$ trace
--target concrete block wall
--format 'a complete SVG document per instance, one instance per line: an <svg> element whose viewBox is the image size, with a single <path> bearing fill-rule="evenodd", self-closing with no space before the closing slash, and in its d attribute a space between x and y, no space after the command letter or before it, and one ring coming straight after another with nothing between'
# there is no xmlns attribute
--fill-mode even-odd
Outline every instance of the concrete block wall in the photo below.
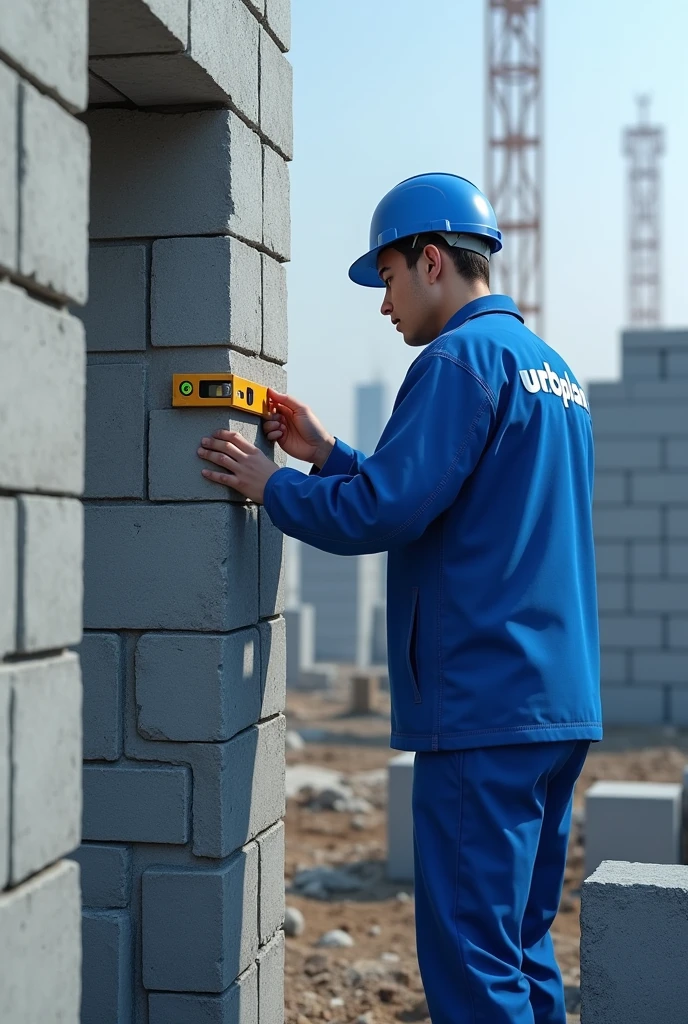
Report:
<svg viewBox="0 0 688 1024"><path fill-rule="evenodd" d="M79 498L83 490L85 353L83 325L67 308L87 298L89 139L77 115L87 104L87 0L68 0L56 5L30 0L0 5L0 377L3 393L0 421L0 1021L78 1024L80 1003L81 955L79 867L65 858L79 845L81 824L81 685L79 659L69 648L80 642L82 625L82 510Z"/></svg>
<svg viewBox="0 0 688 1024"><path fill-rule="evenodd" d="M596 445L595 528L600 612L601 665L604 718L608 724L688 726L688 330L656 330L632 330L623 334L623 378L619 383L591 384L588 389Z"/></svg>
<svg viewBox="0 0 688 1024"><path fill-rule="evenodd" d="M279 1024L284 1014L280 935L284 902L283 866L285 645L283 540L260 508L204 480L196 450L202 436L232 426L277 459L256 418L219 409L187 410L170 407L174 372L232 372L278 388L285 388L286 296L283 265L289 254L288 160L291 155L291 68L285 56L288 4L172 0L164 5L129 0L91 7L91 106L85 118L91 139L90 298L82 313L88 350L83 663L84 693L83 843L76 855L83 877L84 988L81 1024L198 1024Z"/></svg>

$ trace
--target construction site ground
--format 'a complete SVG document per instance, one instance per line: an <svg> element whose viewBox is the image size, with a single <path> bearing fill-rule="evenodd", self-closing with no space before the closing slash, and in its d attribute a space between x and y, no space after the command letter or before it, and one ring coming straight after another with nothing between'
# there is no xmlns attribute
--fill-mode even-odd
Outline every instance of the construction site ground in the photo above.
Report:
<svg viewBox="0 0 688 1024"><path fill-rule="evenodd" d="M308 694L290 690L287 708L288 728L305 737L304 749L287 751L287 764L316 766L336 771L369 806L367 812L315 809L307 791L289 799L286 818L286 860L287 906L302 911L305 923L302 935L287 938L286 967L286 1024L314 1024L323 1020L336 1024L398 1024L402 1022L429 1022L415 954L413 886L389 882L385 874L386 846L385 772L390 758L388 704L383 693L376 714L351 716L344 683L333 692ZM575 794L575 824L572 832L563 898L553 930L556 951L566 987L570 1024L579 1022L579 893L583 878L583 839L582 816L585 790L597 780L681 781L688 754L688 735L657 730L609 731L604 741L593 746ZM361 880L361 890L341 895L319 893L317 899L303 894L293 883L297 872L317 868L342 868ZM347 932L354 944L343 948L318 947L319 938L335 928Z"/></svg>

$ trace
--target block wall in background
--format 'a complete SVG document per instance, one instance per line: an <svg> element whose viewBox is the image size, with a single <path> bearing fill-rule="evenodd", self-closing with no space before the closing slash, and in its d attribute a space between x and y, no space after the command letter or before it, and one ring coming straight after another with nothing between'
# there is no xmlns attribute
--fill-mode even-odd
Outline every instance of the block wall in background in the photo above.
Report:
<svg viewBox="0 0 688 1024"><path fill-rule="evenodd" d="M61 859L79 845L81 820L81 682L78 656L67 649L80 642L82 617L82 509L79 497L83 489L85 349L82 323L66 308L87 299L89 133L76 117L87 102L87 0L69 0L50 8L36 0L20 0L0 6L0 427L0 1017L1 1021L76 1024L79 1019L81 956L79 873L74 861Z"/></svg>
<svg viewBox="0 0 688 1024"><path fill-rule="evenodd" d="M91 6L91 104L85 119L91 138L90 297L83 313L88 353L85 491L84 634L81 649L84 684L84 841L77 854L83 878L84 988L82 1024L280 1024L283 1002L282 972L285 637L281 536L257 506L201 478L200 439L221 427L234 427L271 454L256 417L171 407L172 373L230 371L283 389L287 354L285 263L289 256L288 163L291 152L291 67L285 56L289 4L229 0L224 4L170 3L136 19L109 19L110 5Z"/></svg>
<svg viewBox="0 0 688 1024"><path fill-rule="evenodd" d="M591 384L589 390L596 450L595 527L599 594L604 718L608 724L688 726L688 330L636 330L623 334L623 378L619 383Z"/></svg>

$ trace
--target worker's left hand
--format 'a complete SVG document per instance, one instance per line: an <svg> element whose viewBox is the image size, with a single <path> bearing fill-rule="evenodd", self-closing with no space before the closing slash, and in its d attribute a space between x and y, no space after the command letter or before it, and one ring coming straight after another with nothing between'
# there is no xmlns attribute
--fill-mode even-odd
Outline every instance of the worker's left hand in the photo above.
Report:
<svg viewBox="0 0 688 1024"><path fill-rule="evenodd" d="M210 437L203 437L198 452L198 456L222 468L221 472L209 469L202 470L202 474L206 479L232 488L256 503L263 503L265 486L268 479L280 469L265 456L266 455L235 431L218 430Z"/></svg>

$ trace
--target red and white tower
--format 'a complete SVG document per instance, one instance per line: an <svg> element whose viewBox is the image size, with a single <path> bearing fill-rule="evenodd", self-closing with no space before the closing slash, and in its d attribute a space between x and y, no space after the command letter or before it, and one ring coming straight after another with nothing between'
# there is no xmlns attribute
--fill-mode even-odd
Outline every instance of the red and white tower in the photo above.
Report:
<svg viewBox="0 0 688 1024"><path fill-rule="evenodd" d="M628 184L628 319L631 324L647 326L658 325L661 321L661 181L660 158L664 152L664 130L660 127L649 123L650 98L644 95L638 98L638 122L624 131L624 152L629 161Z"/></svg>
<svg viewBox="0 0 688 1024"><path fill-rule="evenodd" d="M486 0L486 191L493 205L503 237L504 248L492 261L492 291L510 294L518 304L529 326L538 333L543 332L543 255L542 232L543 188L543 91L542 70L543 14L541 0Z"/></svg>

